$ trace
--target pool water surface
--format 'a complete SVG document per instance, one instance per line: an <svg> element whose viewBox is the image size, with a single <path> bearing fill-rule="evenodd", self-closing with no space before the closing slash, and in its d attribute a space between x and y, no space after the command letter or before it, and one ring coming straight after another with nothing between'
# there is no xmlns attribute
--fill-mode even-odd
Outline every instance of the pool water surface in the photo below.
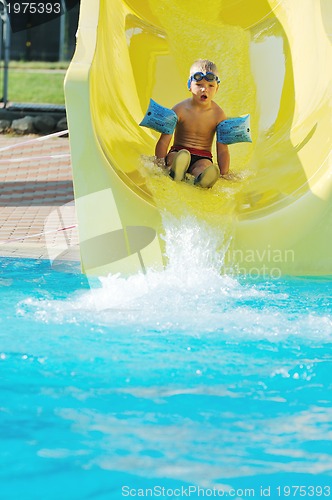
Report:
<svg viewBox="0 0 332 500"><path fill-rule="evenodd" d="M331 368L332 348L331 280L327 277L283 277L275 279L221 276L211 259L199 264L177 255L164 271L153 271L124 278L119 275L90 279L80 273L76 265L68 263L56 271L47 260L0 258L0 290L1 298L0 337L1 399L1 499L46 499L52 500L115 499L139 497L169 497L292 498L302 496L321 498L332 496L332 407L331 403L332 373Z"/></svg>

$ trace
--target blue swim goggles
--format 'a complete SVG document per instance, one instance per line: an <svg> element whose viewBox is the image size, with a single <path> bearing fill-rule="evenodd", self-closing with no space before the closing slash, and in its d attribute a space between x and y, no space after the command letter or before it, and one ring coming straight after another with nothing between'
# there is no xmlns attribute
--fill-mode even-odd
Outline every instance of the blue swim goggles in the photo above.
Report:
<svg viewBox="0 0 332 500"><path fill-rule="evenodd" d="M208 72L205 74L202 72L195 72L188 80L188 89L190 89L191 82L194 80L197 82L201 81L203 78L208 81L211 82L216 80L218 85L220 82L219 78L214 73L210 72Z"/></svg>

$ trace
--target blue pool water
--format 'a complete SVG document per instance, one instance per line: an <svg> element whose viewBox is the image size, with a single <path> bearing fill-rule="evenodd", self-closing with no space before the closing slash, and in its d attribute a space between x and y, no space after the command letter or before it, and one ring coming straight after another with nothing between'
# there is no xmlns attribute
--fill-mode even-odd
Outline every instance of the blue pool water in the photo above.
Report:
<svg viewBox="0 0 332 500"><path fill-rule="evenodd" d="M142 498L300 498L332 498L332 368L332 320L330 296L331 282L328 278L294 278L266 279L220 276L212 259L182 258L179 246L164 272L151 271L125 279L117 276L87 281L74 265L64 264L63 270L54 270L46 260L0 258L1 329L0 337L1 399L0 403L1 437L0 499L64 500Z"/></svg>

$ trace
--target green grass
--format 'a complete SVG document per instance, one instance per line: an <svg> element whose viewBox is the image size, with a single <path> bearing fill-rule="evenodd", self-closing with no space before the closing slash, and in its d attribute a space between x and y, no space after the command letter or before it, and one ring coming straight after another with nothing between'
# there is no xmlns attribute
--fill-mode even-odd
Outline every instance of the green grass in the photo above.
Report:
<svg viewBox="0 0 332 500"><path fill-rule="evenodd" d="M65 72L68 66L69 62L55 63L29 62L11 61L9 67L8 94L8 99L10 102L31 103L64 104L64 92L63 87ZM2 96L3 82L3 67L0 70L0 93Z"/></svg>
<svg viewBox="0 0 332 500"><path fill-rule="evenodd" d="M53 62L31 61L16 61L12 60L9 64L9 67L15 69L45 69L49 70L54 69L61 69L66 70L69 65L69 61Z"/></svg>

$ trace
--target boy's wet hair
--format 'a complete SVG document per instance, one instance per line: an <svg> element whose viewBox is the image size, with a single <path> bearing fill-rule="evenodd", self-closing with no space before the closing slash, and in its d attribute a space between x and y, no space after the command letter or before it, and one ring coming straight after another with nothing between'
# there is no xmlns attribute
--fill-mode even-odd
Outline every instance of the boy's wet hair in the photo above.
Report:
<svg viewBox="0 0 332 500"><path fill-rule="evenodd" d="M200 59L195 61L192 65L190 69L190 76L197 72L201 71L205 73L210 72L214 73L216 75L218 74L218 70L216 64L209 60L205 59Z"/></svg>

